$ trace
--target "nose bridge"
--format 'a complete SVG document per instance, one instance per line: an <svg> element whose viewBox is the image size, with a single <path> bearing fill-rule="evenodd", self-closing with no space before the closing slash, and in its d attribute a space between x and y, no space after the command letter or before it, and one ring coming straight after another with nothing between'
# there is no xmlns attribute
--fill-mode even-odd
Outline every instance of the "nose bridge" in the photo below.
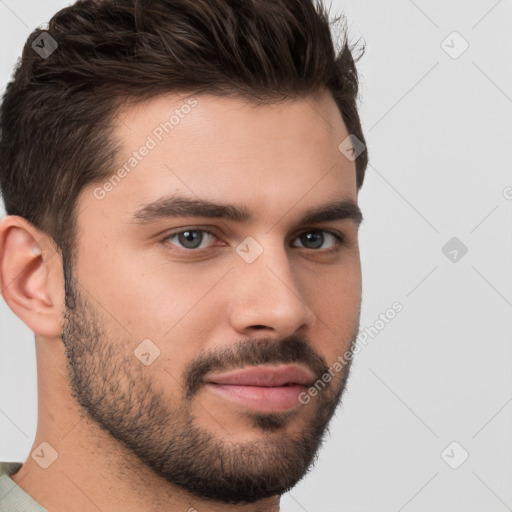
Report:
<svg viewBox="0 0 512 512"><path fill-rule="evenodd" d="M292 263L284 245L272 242L272 235L257 240L244 240L237 249L239 257L236 266L236 271L232 277L236 281L232 286L233 293L231 305L231 324L240 332L252 326L264 326L279 332L282 337L293 333L305 324L311 328L315 316L309 307L306 296L293 271Z"/></svg>

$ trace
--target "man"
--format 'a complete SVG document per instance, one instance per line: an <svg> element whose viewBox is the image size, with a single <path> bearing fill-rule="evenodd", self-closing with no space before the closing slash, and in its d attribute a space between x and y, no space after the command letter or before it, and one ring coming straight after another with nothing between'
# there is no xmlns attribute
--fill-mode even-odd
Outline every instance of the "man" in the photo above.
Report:
<svg viewBox="0 0 512 512"><path fill-rule="evenodd" d="M295 485L311 467L344 390L359 322L362 289L357 229L363 217L356 203L368 160L356 104L358 85L356 68L346 38L338 52L333 44L326 10L311 0L207 0L101 1L84 0L62 10L52 18L47 31L38 29L28 38L20 64L3 98L0 182L7 215L0 225L0 286L9 308L35 333L38 370L39 422L33 447L24 464L5 464L0 482L2 510L97 511L277 511L281 495Z"/></svg>

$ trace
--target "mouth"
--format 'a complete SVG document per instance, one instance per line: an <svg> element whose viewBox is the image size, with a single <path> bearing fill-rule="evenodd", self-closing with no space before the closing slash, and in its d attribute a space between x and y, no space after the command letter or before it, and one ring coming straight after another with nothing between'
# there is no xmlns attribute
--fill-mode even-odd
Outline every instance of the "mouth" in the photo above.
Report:
<svg viewBox="0 0 512 512"><path fill-rule="evenodd" d="M247 367L223 374L209 376L205 379L206 389L229 401L257 411L262 413L283 412L303 405L299 400L299 396L314 382L314 375L308 370L301 366L295 365L280 365L274 366L262 365Z"/></svg>

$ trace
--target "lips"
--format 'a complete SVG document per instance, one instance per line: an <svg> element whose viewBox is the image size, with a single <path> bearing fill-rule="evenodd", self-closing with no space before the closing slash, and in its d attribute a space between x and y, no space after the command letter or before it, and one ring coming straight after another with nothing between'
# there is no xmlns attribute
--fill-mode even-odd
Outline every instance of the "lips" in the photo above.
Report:
<svg viewBox="0 0 512 512"><path fill-rule="evenodd" d="M266 414L283 412L298 408L302 406L299 398L314 381L314 374L302 366L281 364L282 365L271 365L250 366L221 374L206 376L205 383L206 390L236 406Z"/></svg>
<svg viewBox="0 0 512 512"><path fill-rule="evenodd" d="M210 383L222 385L244 386L267 387L279 387L297 385L306 387L312 385L315 376L308 370L301 366L295 365L279 365L275 366L261 365L248 367L218 375L213 375L206 378L205 381Z"/></svg>

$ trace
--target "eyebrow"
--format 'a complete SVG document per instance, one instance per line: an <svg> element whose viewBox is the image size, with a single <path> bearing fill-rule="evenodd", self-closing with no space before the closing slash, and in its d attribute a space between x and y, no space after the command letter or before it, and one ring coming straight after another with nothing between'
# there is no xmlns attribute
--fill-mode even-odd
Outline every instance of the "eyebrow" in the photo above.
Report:
<svg viewBox="0 0 512 512"><path fill-rule="evenodd" d="M224 219L240 223L250 223L253 219L251 211L244 206L222 203L216 203L209 201L177 196L166 196L144 205L135 211L132 218L134 223L145 225L161 219L187 217L196 217L218 219ZM299 225L339 220L349 220L359 226L363 220L363 216L359 207L354 201L346 199L331 202L310 208L303 212L298 221Z"/></svg>

